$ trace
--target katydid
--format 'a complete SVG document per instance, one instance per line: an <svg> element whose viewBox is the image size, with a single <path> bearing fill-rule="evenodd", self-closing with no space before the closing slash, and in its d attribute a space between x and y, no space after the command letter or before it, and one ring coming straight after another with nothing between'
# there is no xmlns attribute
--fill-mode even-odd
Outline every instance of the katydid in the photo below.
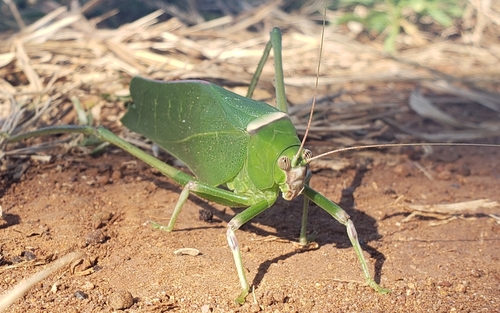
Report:
<svg viewBox="0 0 500 313"><path fill-rule="evenodd" d="M126 127L147 137L186 164L193 173L194 177L164 163L101 127L79 126L64 126L41 129L10 138L10 142L36 136L60 133L77 133L92 134L125 150L158 170L180 184L183 188L168 225L158 227L172 232L177 217L191 192L210 201L233 207L247 207L227 224L227 240L233 255L242 290L235 301L240 304L245 301L249 288L235 231L262 212L272 206L281 192L283 198L290 201L300 194L305 196L300 242L306 244L306 223L308 203L310 199L346 227L347 233L359 260L367 284L380 293L389 293L388 289L382 288L372 278L360 245L354 225L344 210L308 185L310 174L308 165L312 157L311 152L303 148L292 123L287 114L281 60L281 31L276 28L271 31L271 40L266 47L264 55L254 76L248 92L250 96L271 48L274 52L277 90L277 108L236 94L211 83L200 81L163 82L134 77L129 85L133 103L121 121Z"/></svg>

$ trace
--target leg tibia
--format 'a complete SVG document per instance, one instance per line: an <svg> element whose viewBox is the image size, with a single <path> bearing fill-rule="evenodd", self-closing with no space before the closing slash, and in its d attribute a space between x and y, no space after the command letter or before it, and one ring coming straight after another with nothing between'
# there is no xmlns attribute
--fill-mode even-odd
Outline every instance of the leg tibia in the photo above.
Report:
<svg viewBox="0 0 500 313"><path fill-rule="evenodd" d="M309 200L308 198L304 196L303 207L303 211L302 218L300 235L299 240L299 244L303 246L307 245L308 244L307 233L307 223L309 204Z"/></svg>
<svg viewBox="0 0 500 313"><path fill-rule="evenodd" d="M238 243L237 239L234 232L231 227L228 227L227 232L227 238L228 244L232 252L236 267L242 290L239 296L235 300L236 303L241 304L245 303L245 298L248 294L249 287L244 270L244 267L242 261L241 254Z"/></svg>
<svg viewBox="0 0 500 313"><path fill-rule="evenodd" d="M156 225L158 224L153 225L155 229L163 230L169 232L173 230L175 223L176 220L188 197L191 190L193 189L194 181L189 181L184 187L180 195L169 222L167 226Z"/></svg>
<svg viewBox="0 0 500 313"><path fill-rule="evenodd" d="M237 239L235 235L235 231L241 226L272 205L266 200L262 200L251 206L235 216L227 225L227 241L233 255L234 260L240 282L242 289L241 293L235 300L236 303L241 304L245 303L245 297L248 295L249 285L247 281L243 264L240 250Z"/></svg>

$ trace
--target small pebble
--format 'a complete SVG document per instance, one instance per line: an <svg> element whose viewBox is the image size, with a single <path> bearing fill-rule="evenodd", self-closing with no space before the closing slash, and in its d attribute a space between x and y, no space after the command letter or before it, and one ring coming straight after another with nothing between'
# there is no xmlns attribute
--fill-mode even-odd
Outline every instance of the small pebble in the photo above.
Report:
<svg viewBox="0 0 500 313"><path fill-rule="evenodd" d="M461 293L465 293L466 291L466 286L462 284L458 284L457 286L456 284L455 291Z"/></svg>
<svg viewBox="0 0 500 313"><path fill-rule="evenodd" d="M174 250L174 254L179 256L186 255L196 256L200 254L200 251L196 249L192 248L182 248L175 251Z"/></svg>
<svg viewBox="0 0 500 313"><path fill-rule="evenodd" d="M36 259L36 255L32 252L28 250L25 251L20 255L24 257L26 261L30 261Z"/></svg>
<svg viewBox="0 0 500 313"><path fill-rule="evenodd" d="M471 170L469 166L465 164L461 166L458 170L458 174L462 175L463 176L470 176L471 174Z"/></svg>
<svg viewBox="0 0 500 313"><path fill-rule="evenodd" d="M261 298L260 303L265 306L269 306L273 304L274 302L273 293L271 291L267 291L267 292L263 294Z"/></svg>
<svg viewBox="0 0 500 313"><path fill-rule="evenodd" d="M145 186L145 190L149 193L154 193L158 188L156 184L152 182L150 183Z"/></svg>
<svg viewBox="0 0 500 313"><path fill-rule="evenodd" d="M133 304L134 300L133 297L129 291L123 290L121 291L115 292L110 295L108 300L108 304L114 309L117 310L121 310L130 308Z"/></svg>
<svg viewBox="0 0 500 313"><path fill-rule="evenodd" d="M112 168L113 167L109 164L101 164L98 169L98 173L100 173L100 174L109 172Z"/></svg>
<svg viewBox="0 0 500 313"><path fill-rule="evenodd" d="M208 313L212 312L212 310L208 304L206 304L201 307L201 312L204 313Z"/></svg>
<svg viewBox="0 0 500 313"><path fill-rule="evenodd" d="M96 176L96 182L101 185L104 185L109 183L110 182L109 175L100 175Z"/></svg>
<svg viewBox="0 0 500 313"><path fill-rule="evenodd" d="M95 285L92 283L88 281L86 282L82 285L82 289L89 290L91 290L95 288Z"/></svg>
<svg viewBox="0 0 500 313"><path fill-rule="evenodd" d="M53 284L50 290L50 292L55 293L53 294L57 293L59 285L57 282Z"/></svg>
<svg viewBox="0 0 500 313"><path fill-rule="evenodd" d="M273 293L273 298L276 304L277 303L285 303L286 301L286 296L282 291L278 291L278 292Z"/></svg>
<svg viewBox="0 0 500 313"><path fill-rule="evenodd" d="M461 156L460 154L449 151L444 152L446 153L441 152L441 153L438 152L432 155L434 156L433 158L437 161L445 163L451 163L461 158Z"/></svg>
<svg viewBox="0 0 500 313"><path fill-rule="evenodd" d="M161 173L158 169L151 167L150 170L151 173L155 175L161 175Z"/></svg>
<svg viewBox="0 0 500 313"><path fill-rule="evenodd" d="M261 306L260 308L259 304L255 303L252 303L250 307L250 311L253 313L260 312L261 310Z"/></svg>
<svg viewBox="0 0 500 313"><path fill-rule="evenodd" d="M98 212L92 216L92 222L94 229L100 228L104 226L106 223L110 221L113 216L113 214L109 212L105 211L100 211Z"/></svg>
<svg viewBox="0 0 500 313"><path fill-rule="evenodd" d="M11 262L14 264L20 263L24 261L24 259L22 257L18 256L14 256L11 258Z"/></svg>
<svg viewBox="0 0 500 313"><path fill-rule="evenodd" d="M116 171L113 171L111 177L113 181L116 181L121 179L122 177L122 172L118 170L114 170Z"/></svg>
<svg viewBox="0 0 500 313"><path fill-rule="evenodd" d="M206 222L211 223L213 220L213 213L211 211L202 209L203 210L199 210L199 219Z"/></svg>
<svg viewBox="0 0 500 313"><path fill-rule="evenodd" d="M85 171L85 175L92 178L98 175L99 171L98 172L98 168L90 168Z"/></svg>
<svg viewBox="0 0 500 313"><path fill-rule="evenodd" d="M393 172L397 175L402 177L406 177L410 175L410 172L408 167L402 164L398 164L393 168Z"/></svg>
<svg viewBox="0 0 500 313"><path fill-rule="evenodd" d="M414 161L419 160L421 159L423 152L424 151L420 148L422 147L413 147L409 146L411 147L401 147L401 152L402 154L406 154L410 159Z"/></svg>
<svg viewBox="0 0 500 313"><path fill-rule="evenodd" d="M88 295L82 291L76 291L74 295L77 299L82 300L84 300L88 298Z"/></svg>
<svg viewBox="0 0 500 313"><path fill-rule="evenodd" d="M103 230L102 229L98 229L88 233L86 236L86 244L91 245L96 244L100 244L105 242L106 240L106 236Z"/></svg>
<svg viewBox="0 0 500 313"><path fill-rule="evenodd" d="M452 173L451 172L447 170L444 170L438 174L437 177L440 180L450 180L452 176Z"/></svg>
<svg viewBox="0 0 500 313"><path fill-rule="evenodd" d="M451 283L447 281L439 281L437 284L437 286L444 287L450 287L451 285Z"/></svg>
<svg viewBox="0 0 500 313"><path fill-rule="evenodd" d="M474 277L478 278L482 276L484 272L482 270L476 269L472 269L471 271L471 275Z"/></svg>
<svg viewBox="0 0 500 313"><path fill-rule="evenodd" d="M88 259L90 258L79 258L81 259L77 259L70 263L70 272L73 274L81 275L85 273L89 274L93 272L93 263L95 263L95 259L93 260Z"/></svg>

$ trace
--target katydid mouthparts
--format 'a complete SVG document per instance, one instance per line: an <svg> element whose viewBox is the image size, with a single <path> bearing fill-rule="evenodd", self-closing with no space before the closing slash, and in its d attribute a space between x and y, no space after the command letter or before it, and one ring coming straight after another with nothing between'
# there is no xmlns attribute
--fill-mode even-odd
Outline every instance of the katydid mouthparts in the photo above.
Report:
<svg viewBox="0 0 500 313"><path fill-rule="evenodd" d="M161 230L172 231L178 215L191 193L203 198L223 205L246 208L231 219L227 226L227 241L233 255L242 290L235 301L241 305L250 291L235 230L273 205L280 194L288 202L301 194L305 196L300 239L301 244L307 244L306 234L307 214L309 200L314 202L344 226L360 263L367 284L379 293L389 293L388 289L382 288L372 278L359 241L355 227L348 214L339 206L309 186L310 172L307 167L312 157L311 151L303 149L295 128L287 114L281 60L281 32L275 27L247 94L251 95L270 50L274 48L274 57L277 91L277 107L238 95L214 84L202 81L161 82L134 76L130 84L130 91L133 102L121 121L128 128L147 137L187 165L194 177L164 163L102 127L80 126L60 126L41 129L9 138L11 142L37 136L59 133L82 133L95 136L101 140L109 142L125 150L158 170L181 185L183 189L167 226L158 226Z"/></svg>

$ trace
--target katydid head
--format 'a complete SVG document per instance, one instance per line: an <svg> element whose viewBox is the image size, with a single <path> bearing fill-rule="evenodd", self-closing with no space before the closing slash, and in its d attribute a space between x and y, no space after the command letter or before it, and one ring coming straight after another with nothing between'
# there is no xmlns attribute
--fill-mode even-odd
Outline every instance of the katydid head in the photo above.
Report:
<svg viewBox="0 0 500 313"><path fill-rule="evenodd" d="M276 171L281 172L275 177L282 177L278 183L284 199L288 201L292 200L301 193L304 187L304 183L308 174L308 163L312 155L311 150L303 149L297 153L297 147L290 147L283 152L278 159Z"/></svg>

